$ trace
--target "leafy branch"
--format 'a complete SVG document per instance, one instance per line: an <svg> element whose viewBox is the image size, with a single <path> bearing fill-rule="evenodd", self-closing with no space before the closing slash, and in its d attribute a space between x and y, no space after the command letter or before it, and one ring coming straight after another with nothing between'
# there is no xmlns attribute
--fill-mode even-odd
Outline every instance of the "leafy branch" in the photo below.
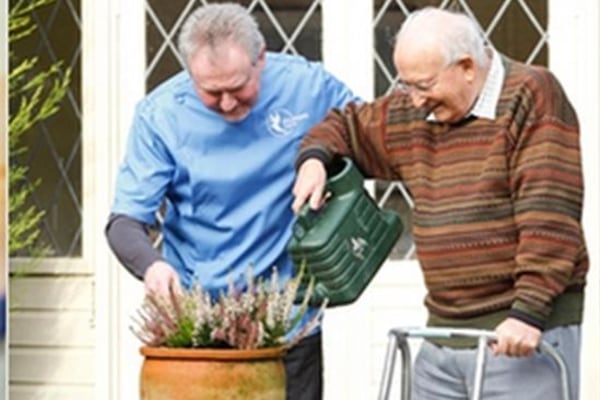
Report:
<svg viewBox="0 0 600 400"><path fill-rule="evenodd" d="M67 94L71 78L71 70L65 67L62 61L57 61L45 69L39 70L38 57L19 54L14 50L17 43L33 34L38 29L32 15L35 10L50 4L55 0L20 0L10 5L8 26L9 42L9 154L10 165L9 176L9 256L17 255L38 256L45 254L49 250L38 242L41 232L40 225L44 215L44 211L31 204L30 197L39 185L40 179L32 181L28 178L29 167L21 162L28 150L23 143L23 136L30 132L35 125L51 117L59 111L61 102Z"/></svg>

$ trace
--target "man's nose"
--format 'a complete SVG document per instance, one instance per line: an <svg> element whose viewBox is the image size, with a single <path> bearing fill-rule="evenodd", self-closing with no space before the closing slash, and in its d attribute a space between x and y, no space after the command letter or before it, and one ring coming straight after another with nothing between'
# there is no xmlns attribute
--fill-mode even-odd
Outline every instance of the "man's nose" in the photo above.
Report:
<svg viewBox="0 0 600 400"><path fill-rule="evenodd" d="M237 103L237 102L236 98L227 92L223 92L221 96L220 102L219 105L221 109L225 112L228 112L232 110L236 107Z"/></svg>
<svg viewBox="0 0 600 400"><path fill-rule="evenodd" d="M426 95L417 90L410 90L410 95L414 106L418 108L422 107L422 106L426 103L427 99Z"/></svg>

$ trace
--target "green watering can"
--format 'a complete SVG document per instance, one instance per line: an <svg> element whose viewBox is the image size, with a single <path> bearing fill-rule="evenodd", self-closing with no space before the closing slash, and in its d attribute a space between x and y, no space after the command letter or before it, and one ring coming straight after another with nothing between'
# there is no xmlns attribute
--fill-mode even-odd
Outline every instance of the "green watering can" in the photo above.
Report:
<svg viewBox="0 0 600 400"><path fill-rule="evenodd" d="M360 296L385 260L401 234L403 228L399 215L393 211L380 209L363 187L363 177L349 158L343 158L338 168L328 178L326 190L332 194L323 207L315 211L305 205L298 214L293 226L293 234L288 249L297 272L304 267L304 276L296 301L303 299L309 280L314 278L314 286L309 305L319 306L328 298L328 307L332 307L352 303Z"/></svg>

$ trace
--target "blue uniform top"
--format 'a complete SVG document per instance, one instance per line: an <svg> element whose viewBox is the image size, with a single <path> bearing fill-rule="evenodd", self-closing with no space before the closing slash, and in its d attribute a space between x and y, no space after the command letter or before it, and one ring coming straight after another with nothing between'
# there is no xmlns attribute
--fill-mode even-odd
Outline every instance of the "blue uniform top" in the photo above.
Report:
<svg viewBox="0 0 600 400"><path fill-rule="evenodd" d="M184 70L163 83L141 101L137 107L124 160L119 170L112 213L125 215L148 224L155 223L156 213L162 202L166 200L166 210L162 227L164 238L162 250L164 258L178 271L183 285L187 287L197 283L214 294L227 287L228 279L244 277L249 266L253 267L254 275L268 275L273 267L277 267L281 277L290 277L292 264L286 250L293 220L291 191L295 176L294 162L300 142L309 128L321 120L330 109L357 99L346 86L324 70L320 63L310 62L299 56L268 53L262 75L258 100L247 117L238 123L227 122L220 115L204 106L195 92L189 74Z"/></svg>

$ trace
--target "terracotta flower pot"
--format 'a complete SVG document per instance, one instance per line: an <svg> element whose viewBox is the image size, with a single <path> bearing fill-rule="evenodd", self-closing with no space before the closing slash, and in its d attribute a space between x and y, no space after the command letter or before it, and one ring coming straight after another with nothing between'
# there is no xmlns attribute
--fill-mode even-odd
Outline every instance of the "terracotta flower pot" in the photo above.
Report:
<svg viewBox="0 0 600 400"><path fill-rule="evenodd" d="M143 346L140 350L145 357L141 372L140 387L142 400L285 400L285 370L283 362L284 348L248 350L224 349L187 349Z"/></svg>

